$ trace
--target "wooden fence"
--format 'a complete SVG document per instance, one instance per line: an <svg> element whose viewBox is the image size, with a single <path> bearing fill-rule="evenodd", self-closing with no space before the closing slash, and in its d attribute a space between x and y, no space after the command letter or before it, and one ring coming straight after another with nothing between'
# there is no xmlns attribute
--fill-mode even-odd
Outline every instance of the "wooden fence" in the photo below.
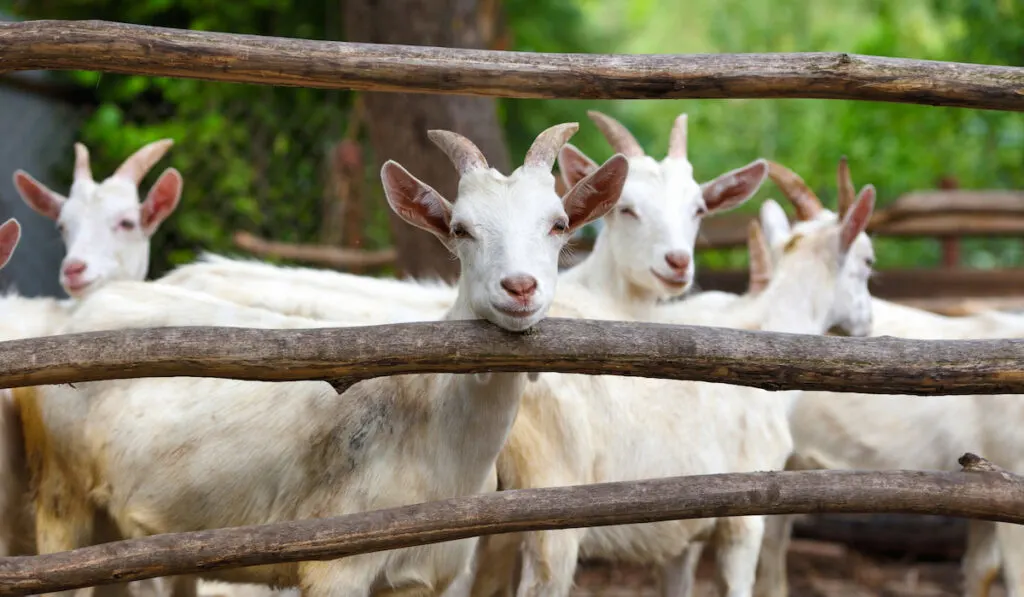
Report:
<svg viewBox="0 0 1024 597"><path fill-rule="evenodd" d="M319 378L341 390L360 380L401 373L507 371L540 371L641 376L729 383L773 390L796 389L924 395L1024 393L1024 340L932 341L879 338L839 338L623 322L549 319L527 334L512 334L480 322L417 323L337 329L279 330L198 327L137 329L0 342L0 387L162 376L199 376L276 381ZM0 71L35 69L81 69L262 84L519 97L600 98L815 98L872 100L1024 111L1024 69L836 54L645 56L537 54L309 41L175 30L112 23L39 21L0 25ZM728 474L493 493L334 518L156 536L45 555L0 559L0 594L19 595L176 574L280 562L330 558L494 533L735 515L828 512L893 512L939 514L1024 524L1024 480L965 454L961 473L825 471Z"/></svg>

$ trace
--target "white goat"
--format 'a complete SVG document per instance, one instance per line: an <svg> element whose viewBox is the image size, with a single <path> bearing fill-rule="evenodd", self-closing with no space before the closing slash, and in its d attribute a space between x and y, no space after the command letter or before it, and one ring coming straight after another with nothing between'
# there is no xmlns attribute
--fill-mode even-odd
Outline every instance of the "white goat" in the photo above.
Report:
<svg viewBox="0 0 1024 597"><path fill-rule="evenodd" d="M93 179L88 150L82 143L76 143L73 181L68 197L53 191L22 170L16 171L13 178L15 186L23 200L38 213L55 220L67 249L59 276L62 287L73 298L65 300L43 297L23 297L11 291L0 297L0 339L7 340L54 334L66 323L78 299L112 281L144 279L148 270L150 239L160 225L175 209L179 201L183 184L181 175L173 168L166 169L151 188L144 201L140 202L138 184L174 143L172 139L164 139L143 146L126 159L112 176L98 183ZM0 522L0 548L8 555L36 553L30 516L24 498L27 486L20 418L10 392L4 389L2 397L4 413L0 428L5 449L2 471L7 481L0 490L5 505ZM144 594L159 593L159 579L129 584L133 592Z"/></svg>
<svg viewBox="0 0 1024 597"><path fill-rule="evenodd" d="M658 301L681 295L692 283L695 269L693 255L700 224L707 215L727 211L743 203L757 191L766 176L767 168L764 160L756 160L743 167L723 174L704 184L697 184L687 154L687 114L678 115L671 130L667 156L660 162L645 154L633 135L618 121L599 112L589 111L589 115L614 149L629 158L630 172L617 209L604 218L605 223L590 255L563 276L563 281L580 285L611 299L637 319L646 319ZM568 145L559 153L559 167L569 185L596 169L596 164L573 146Z"/></svg>
<svg viewBox="0 0 1024 597"><path fill-rule="evenodd" d="M174 143L170 138L141 147L119 167L112 176L99 183L93 181L87 148L82 143L75 143L76 160L73 183L68 197L52 191L22 170L15 171L14 183L23 199L38 213L55 220L67 248L61 268L60 281L66 292L73 297L82 297L90 290L112 280L141 280L145 278L149 263L149 241L156 229L173 211L179 202L183 183L180 173L174 168L167 168L154 184L144 201L140 204L138 186L146 174Z"/></svg>
<svg viewBox="0 0 1024 597"><path fill-rule="evenodd" d="M66 291L74 297L114 279L143 279L148 265L148 238L173 208L181 192L181 176L171 168L163 174L143 204L139 205L137 183L173 143L165 140L144 146L127 159L112 177L98 185L92 180L88 150L80 143L75 144L74 181L68 198L52 191L21 170L14 173L14 183L23 200L35 210L57 221L67 248L60 279ZM0 500L5 506L0 512L0 551L4 556L34 553L30 518L24 510L25 478L20 421L9 391L5 390L0 395L4 415L0 425L0 440L5 446L0 473L6 481L0 488ZM24 297L11 290L0 296L0 341L54 334L66 322L75 301L40 297ZM18 224L8 221L0 230L0 247L6 252L5 263L20 235ZM146 222L142 231L136 230L140 221Z"/></svg>
<svg viewBox="0 0 1024 597"><path fill-rule="evenodd" d="M1019 396L938 396L926 398L846 393L801 392L790 421L796 450L788 468L829 468L938 470L952 468L965 450L978 453L1015 472L1024 471L1024 463L1020 456L1022 444L1015 426L1005 422L1018 420L1022 414ZM1020 323L1013 321L1020 316L990 313L972 317L947 317L873 298L873 334L926 339L953 339L1020 336ZM999 525L983 521L971 521L963 567L966 579L965 596L986 596L1003 560L1010 595L1024 595L1024 537L1016 525ZM786 553L793 517L772 517L778 520L766 537L758 579L757 595L781 597L788 593L786 578ZM797 208L798 229L818 226L836 219L797 174L774 165L770 175ZM844 160L839 169L840 213L852 195L853 183Z"/></svg>
<svg viewBox="0 0 1024 597"><path fill-rule="evenodd" d="M41 552L54 552L88 543L94 512L108 513L123 536L264 523L358 512L480 492L493 486L493 464L513 421L527 376L516 372L473 375L407 375L363 381L339 396L324 382L268 383L213 379L179 378L85 383L17 391L26 417L27 444L38 480L37 523ZM550 171L557 151L578 125L565 123L542 132L528 152L523 166L507 177L488 167L480 151L464 137L443 131L430 132L431 139L445 150L461 174L457 202L451 203L392 161L380 172L390 207L410 223L433 233L461 259L457 299L445 319L486 319L508 330L523 331L544 318L555 292L558 254L573 230L600 216L617 201L629 164L617 155L559 200ZM243 569L216 575L224 579L300 587L308 595L362 595L393 590L422 594L443 590L466 564L474 539L334 560ZM88 297L65 332L120 326L117 309L98 303L108 314L90 321ZM198 309L180 323L217 324ZM50 508L55 495L61 496L61 516Z"/></svg>
<svg viewBox="0 0 1024 597"><path fill-rule="evenodd" d="M680 475L782 468L791 448L784 399L766 392L723 385L622 378L545 374L528 388L507 445L498 458L499 477L502 488L557 486ZM578 555L664 565L678 559L672 570L686 572L686 544L713 536L718 547L720 578L728 595L749 595L753 585L763 522L761 516L718 520L711 519L528 533L523 541L523 564L518 595L563 595L569 592ZM870 242L862 232L874 207L871 188L862 195L852 216L842 223L788 239L788 251L765 290L733 315L741 323L762 329L823 333L833 322L831 304L841 292L840 271L844 260L862 259L871 252ZM492 570L505 574L520 537L487 537L477 563L478 577L474 595L489 595L510 580L489 578ZM772 240L786 236L785 219L764 218ZM675 304L656 309L661 321L676 321ZM792 301L803 304L802 310L772 308ZM685 593L682 575L667 589ZM867 275L862 278L860 292L866 293Z"/></svg>

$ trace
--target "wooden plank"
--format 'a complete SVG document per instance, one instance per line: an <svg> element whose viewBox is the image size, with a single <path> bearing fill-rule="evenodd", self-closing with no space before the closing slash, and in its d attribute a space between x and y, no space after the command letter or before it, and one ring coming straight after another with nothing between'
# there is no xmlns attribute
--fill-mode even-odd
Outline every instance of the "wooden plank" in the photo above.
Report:
<svg viewBox="0 0 1024 597"><path fill-rule="evenodd" d="M328 518L150 536L43 555L0 558L0 595L25 595L150 578L279 563L330 559L491 534L640 523L668 520L749 515L864 512L936 514L1024 524L1024 479L1011 473L973 471L961 472L875 471L795 471L705 475L563 487L503 491Z"/></svg>
<svg viewBox="0 0 1024 597"><path fill-rule="evenodd" d="M977 270L973 269L956 268L948 269L880 270L868 284L873 296L890 300L913 299L957 298L1024 297L1024 269ZM697 284L704 290L719 290L737 293L745 292L748 276L747 270L711 270L699 267L697 274Z"/></svg>
<svg viewBox="0 0 1024 597"><path fill-rule="evenodd" d="M1007 212L1024 214L1024 192L1008 190L922 190L903 194L886 209L887 213L900 214L946 212L955 213L959 212L970 213L994 212L999 213Z"/></svg>
<svg viewBox="0 0 1024 597"><path fill-rule="evenodd" d="M447 321L313 329L255 329L195 326L124 329L13 340L0 343L0 388L150 377L209 377L265 381L330 380L340 393L357 381L385 376L419 373L463 373L512 371L615 375L713 382L775 390L799 390L918 395L989 394L1024 393L1024 340L926 340L887 338L844 338L638 322L548 318L523 333L511 333L485 321Z"/></svg>
<svg viewBox="0 0 1024 597"><path fill-rule="evenodd" d="M167 76L252 84L417 93L445 93L496 97L605 99L672 98L807 98L879 101L1017 111L1024 111L1024 68L891 58L842 53L647 55L550 54L318 41L183 30L98 21L31 21L0 24L0 71L44 69L53 70L85 70L153 76Z"/></svg>
<svg viewBox="0 0 1024 597"><path fill-rule="evenodd" d="M306 245L271 241L243 231L236 231L233 237L234 243L237 247L259 256L285 258L312 263L339 270L360 269L385 266L395 263L397 255L395 249L369 250L354 249L325 245Z"/></svg>
<svg viewBox="0 0 1024 597"><path fill-rule="evenodd" d="M1014 215L1007 213L1000 214L968 213L941 213L937 212L881 222L872 222L868 229L869 233L891 237L932 237L953 236L957 237L978 236L984 237L1003 236L1024 236L1024 213Z"/></svg>

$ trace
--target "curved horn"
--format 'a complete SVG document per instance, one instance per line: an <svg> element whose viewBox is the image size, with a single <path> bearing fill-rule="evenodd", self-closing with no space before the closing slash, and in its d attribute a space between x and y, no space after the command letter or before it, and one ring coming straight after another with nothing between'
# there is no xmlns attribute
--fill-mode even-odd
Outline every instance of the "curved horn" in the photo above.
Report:
<svg viewBox="0 0 1024 597"><path fill-rule="evenodd" d="M668 157L678 159L687 159L687 133L688 117L685 113L679 115L674 122L669 139Z"/></svg>
<svg viewBox="0 0 1024 597"><path fill-rule="evenodd" d="M588 110L587 115L597 126L607 141L617 153L622 153L626 158L639 157L645 155L643 150L632 134L617 120L598 111Z"/></svg>
<svg viewBox="0 0 1024 597"><path fill-rule="evenodd" d="M428 138L445 153L454 165L460 176L474 170L489 168L486 159L478 147L467 138L457 133L444 130L433 129L427 131Z"/></svg>
<svg viewBox="0 0 1024 597"><path fill-rule="evenodd" d="M768 176L783 192L796 209L796 215L799 220L807 220L814 219L822 211L823 207L819 199L803 180L800 176L791 170L773 161L769 161L769 169Z"/></svg>
<svg viewBox="0 0 1024 597"><path fill-rule="evenodd" d="M770 251L758 220L753 219L748 226L748 248L750 261L749 272L748 293L755 295L763 291L768 285L772 276L772 265Z"/></svg>
<svg viewBox="0 0 1024 597"><path fill-rule="evenodd" d="M847 158L844 154L840 159L837 171L838 195L838 209L839 219L842 220L849 209L852 206L855 199L855 189L848 164Z"/></svg>
<svg viewBox="0 0 1024 597"><path fill-rule="evenodd" d="M148 172L164 155L173 144L173 139L164 139L147 144L138 150L123 162L115 172L113 176L123 178L138 186Z"/></svg>
<svg viewBox="0 0 1024 597"><path fill-rule="evenodd" d="M88 150L84 144L77 142L74 144L75 158L75 164L73 177L75 181L80 180L93 180L90 165L90 158Z"/></svg>
<svg viewBox="0 0 1024 597"><path fill-rule="evenodd" d="M574 122L555 125L541 132L537 137L527 152L524 161L524 166L537 167L542 167L549 171L552 169L558 152L565 144L579 129L579 124Z"/></svg>

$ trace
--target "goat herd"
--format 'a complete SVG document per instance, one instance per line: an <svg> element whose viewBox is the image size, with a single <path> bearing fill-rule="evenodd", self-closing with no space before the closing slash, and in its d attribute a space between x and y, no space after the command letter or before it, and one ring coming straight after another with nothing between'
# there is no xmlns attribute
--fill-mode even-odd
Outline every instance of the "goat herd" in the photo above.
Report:
<svg viewBox="0 0 1024 597"><path fill-rule="evenodd" d="M1019 431L1021 402L1010 396L929 398L761 390L731 385L608 376L508 373L402 375L359 382L340 395L323 381L275 383L201 378L156 378L17 388L4 396L2 542L4 555L51 553L122 538L340 515L510 488L533 488L684 475L805 468L946 469L971 450L1014 470L1024 436ZM548 316L696 324L821 335L838 326L850 335L884 334L925 339L1012 336L1024 330L1024 317L995 312L955 319L873 299L867 290L874 252L865 230L875 203L871 184L856 193L845 158L838 163L838 211L829 211L796 173L763 158L698 185L687 157L687 115L675 119L665 159L651 159L624 126L602 113L588 113L616 153L600 166L568 142L578 124L559 124L542 132L509 177L491 168L473 142L453 132L430 130L427 135L451 160L460 176L457 195L450 200L391 160L380 173L388 205L407 222L434 234L462 263L458 284L376 278L207 255L147 283L149 239L178 204L184 179L168 167L140 203L138 184L173 144L167 139L142 147L103 182L93 180L87 148L76 143L74 181L66 198L19 170L14 177L19 194L36 212L55 220L68 250L59 277L71 300L4 296L2 339L124 328L193 325L292 328L352 326L436 319L484 319L510 331L524 331ZM693 594L696 563L705 544L713 548L719 589L729 597L787 594L785 559L791 517L746 516L489 536L323 561L282 564L86 589L164 595L300 590L311 597L378 595L568 595L580 556L658 565L665 595ZM749 230L750 287L744 296L710 291L680 298L693 282L695 240L703 217L735 208L754 194L769 177L795 207L797 220L792 226L780 205L768 199ZM1024 539L1018 526L972 522L965 568L965 595L984 595L1001 565L1011 591L1024 589ZM578 266L559 274L558 257L574 230L603 216L605 224L591 254ZM9 220L0 231L4 263L19 240L18 224ZM551 173L557 160L562 184Z"/></svg>

